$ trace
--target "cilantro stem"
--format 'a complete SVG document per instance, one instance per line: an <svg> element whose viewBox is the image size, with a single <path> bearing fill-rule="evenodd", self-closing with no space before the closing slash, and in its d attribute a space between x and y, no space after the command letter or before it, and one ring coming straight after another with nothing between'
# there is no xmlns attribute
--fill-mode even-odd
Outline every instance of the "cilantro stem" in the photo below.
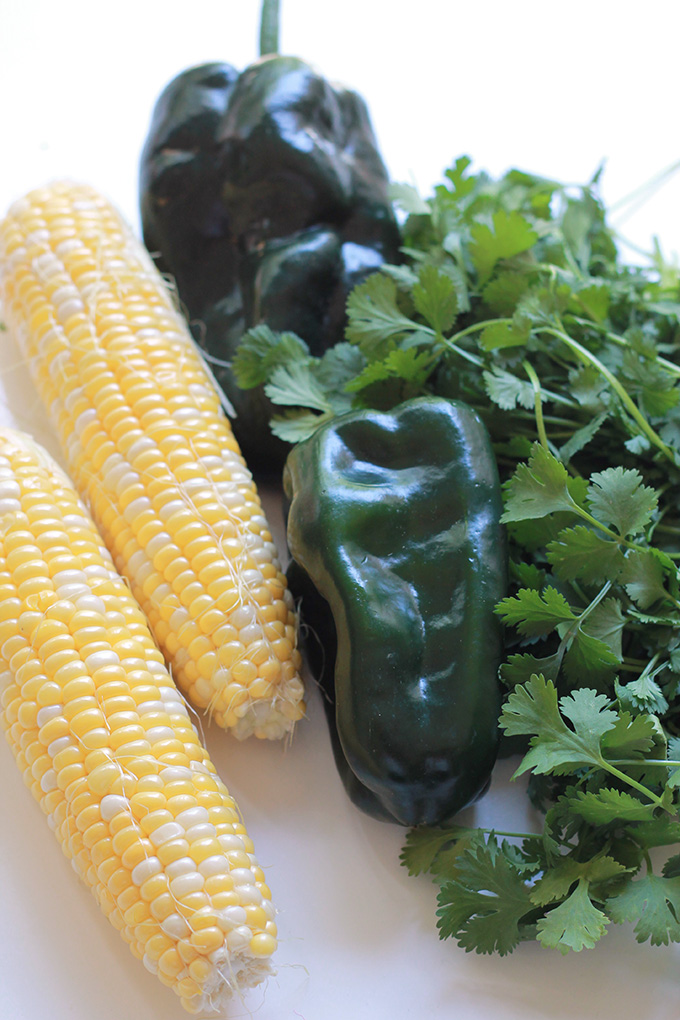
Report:
<svg viewBox="0 0 680 1020"><path fill-rule="evenodd" d="M618 668L623 672L634 673L639 676L641 663L637 660L625 660L621 662Z"/></svg>
<svg viewBox="0 0 680 1020"><path fill-rule="evenodd" d="M544 421L552 426L551 432L559 438L565 440L573 436L574 426L573 420L560 417L556 415L544 414ZM521 419L534 420L533 412L525 411L519 408L515 412L516 418ZM548 397L552 397L551 390L543 389L544 394Z"/></svg>
<svg viewBox="0 0 680 1020"><path fill-rule="evenodd" d="M621 771L607 759L603 758L601 760L603 768L621 781L635 789L659 807L664 807L662 798L655 794L640 783L625 773ZM638 760L633 763L637 765L645 764L644 760Z"/></svg>
<svg viewBox="0 0 680 1020"><path fill-rule="evenodd" d="M556 652L555 657L561 668L561 663L569 645L588 616L602 600L612 587L612 581L607 581L597 595L569 625L561 635L560 643Z"/></svg>
<svg viewBox="0 0 680 1020"><path fill-rule="evenodd" d="M513 324L513 318L496 318L492 319L476 322L455 334L446 342L454 344L468 336L481 331L490 326L501 324L509 325ZM480 358L479 364L485 364Z"/></svg>
<svg viewBox="0 0 680 1020"><path fill-rule="evenodd" d="M612 759L611 763L617 766L627 767L636 765L674 767L680 767L680 761L668 759L645 759Z"/></svg>
<svg viewBox="0 0 680 1020"><path fill-rule="evenodd" d="M582 612L578 618L579 624L583 622L602 600L612 587L612 581L608 580L589 604Z"/></svg>
<svg viewBox="0 0 680 1020"><path fill-rule="evenodd" d="M547 452L550 452L548 439L545 427L542 410L542 403L541 384L539 378L532 365L526 359L522 361L522 366L526 372L531 382L534 392L534 399L536 426L540 442Z"/></svg>
<svg viewBox="0 0 680 1020"><path fill-rule="evenodd" d="M570 316L569 319L577 324L588 328L592 328L600 332L609 340L620 347L631 349L631 345L625 338L611 331L606 327L601 324L575 316ZM661 366L671 374L680 378L680 366L677 365L662 357L647 351L635 349L635 353L649 361L657 364Z"/></svg>
<svg viewBox="0 0 680 1020"><path fill-rule="evenodd" d="M542 834L538 833L530 833L511 831L505 831L492 828L476 827L474 831L476 831L484 833L507 838L524 839L538 839L542 838Z"/></svg>
<svg viewBox="0 0 680 1020"><path fill-rule="evenodd" d="M635 210L680 170L680 161L676 161L628 194L609 205L609 216L625 207ZM630 215L629 211L626 215Z"/></svg>
<svg viewBox="0 0 680 1020"><path fill-rule="evenodd" d="M592 516L589 512L575 504L574 507L574 512L593 526L612 539L618 544L632 550L638 550L643 548L638 544L617 533Z"/></svg>
<svg viewBox="0 0 680 1020"><path fill-rule="evenodd" d="M668 534L676 535L680 535L680 527L658 523L655 528L656 531L661 531Z"/></svg>
<svg viewBox="0 0 680 1020"><path fill-rule="evenodd" d="M657 447L668 459L675 463L675 459L672 451L663 441L649 423L625 389L616 377L599 359L563 330L548 326L540 326L541 331L558 339L575 352L581 360L592 365L598 370L607 381L637 424L653 445Z"/></svg>
<svg viewBox="0 0 680 1020"><path fill-rule="evenodd" d="M471 353L466 351L453 342L452 340L442 336L441 341L448 350L457 354L472 364L479 368L484 368L485 366L483 359Z"/></svg>
<svg viewBox="0 0 680 1020"><path fill-rule="evenodd" d="M468 351L458 345L458 341L483 330L487 327L498 323L512 325L514 320L510 318L499 318L474 323L448 338L426 327L421 327L423 332L428 333L434 337L450 351L459 355L466 360L477 367L483 369L487 369L487 363L483 358ZM578 407L577 402L563 395L550 390L543 390L547 398L554 402L573 407ZM571 426L574 424L570 420L566 420L565 424Z"/></svg>

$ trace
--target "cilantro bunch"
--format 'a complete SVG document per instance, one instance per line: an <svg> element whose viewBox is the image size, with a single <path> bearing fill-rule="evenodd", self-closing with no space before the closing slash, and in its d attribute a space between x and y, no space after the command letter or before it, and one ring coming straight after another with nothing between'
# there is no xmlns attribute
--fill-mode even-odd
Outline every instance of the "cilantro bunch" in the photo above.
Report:
<svg viewBox="0 0 680 1020"><path fill-rule="evenodd" d="M346 340L316 359L301 337L258 327L244 337L234 367L241 386L262 386L276 408L272 430L291 443L307 437L322 422L353 407L390 408L414 395L437 394L465 401L477 410L489 429L504 486L512 587L497 609L505 625L506 652L500 675L506 691L501 721L506 750L524 754L516 774L528 774L528 791L539 820L533 833L500 833L464 827L411 831L401 858L412 874L430 873L439 886L438 931L470 951L507 953L527 938L564 952L593 946L611 923L633 922L636 939L661 944L680 940L680 825L677 794L680 776L680 271L656 250L643 262L625 261L599 194L599 174L585 186L572 187L514 170L494 181L461 157L426 202L410 186L394 188L402 213L403 261L371 276L349 295Z"/></svg>

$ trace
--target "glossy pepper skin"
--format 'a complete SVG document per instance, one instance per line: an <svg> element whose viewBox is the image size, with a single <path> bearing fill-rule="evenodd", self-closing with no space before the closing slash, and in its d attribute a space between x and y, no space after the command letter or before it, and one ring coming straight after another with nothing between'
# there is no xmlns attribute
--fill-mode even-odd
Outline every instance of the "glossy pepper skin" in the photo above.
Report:
<svg viewBox="0 0 680 1020"><path fill-rule="evenodd" d="M310 667L322 685L336 763L350 798L370 815L409 826L445 824L486 790L497 754L500 693L497 676L501 655L501 628L493 607L506 593L507 560L499 479L488 435L480 419L466 404L426 396L404 402L391 412L354 411L330 421L290 452L284 472L291 588L298 599Z"/></svg>
<svg viewBox="0 0 680 1020"><path fill-rule="evenodd" d="M301 59L270 54L240 72L224 62L188 68L169 83L156 103L140 164L140 201L143 237L162 271L171 274L197 339L211 359L216 378L236 411L234 429L250 466L279 472L288 449L268 428L271 407L261 390L239 390L228 365L245 330L263 322L273 329L297 332L316 355L344 338L346 296L354 285L386 261L399 261L400 236L387 193L388 180L364 101L356 93L333 85Z"/></svg>

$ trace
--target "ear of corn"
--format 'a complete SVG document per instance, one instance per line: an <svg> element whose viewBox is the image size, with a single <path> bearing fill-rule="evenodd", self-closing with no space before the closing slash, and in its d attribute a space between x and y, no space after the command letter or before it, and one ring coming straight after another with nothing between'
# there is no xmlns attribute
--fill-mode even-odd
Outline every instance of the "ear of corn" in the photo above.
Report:
<svg viewBox="0 0 680 1020"><path fill-rule="evenodd" d="M16 339L60 439L67 469L88 506L119 571L127 578L182 691L196 705L238 736L282 737L305 711L294 607L253 479L243 460L213 384L187 328L148 254L108 202L89 187L58 183L17 201L0 227L0 293L6 325Z"/></svg>
<svg viewBox="0 0 680 1020"><path fill-rule="evenodd" d="M198 737L139 608L112 561L68 478L26 436L0 429L0 681L3 725L21 771L78 875L89 885L105 914L144 964L179 995L185 1008L192 1013L218 1008L233 991L255 985L270 973L270 957L277 943L270 893L237 810Z"/></svg>

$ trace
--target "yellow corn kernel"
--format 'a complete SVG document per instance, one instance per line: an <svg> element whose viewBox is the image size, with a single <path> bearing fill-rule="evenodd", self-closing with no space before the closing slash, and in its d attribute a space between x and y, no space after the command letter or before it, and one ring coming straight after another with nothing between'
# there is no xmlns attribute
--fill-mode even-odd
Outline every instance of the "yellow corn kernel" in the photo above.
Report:
<svg viewBox="0 0 680 1020"><path fill-rule="evenodd" d="M270 956L275 946L270 927L274 912L269 898L263 910L261 870L249 852L235 802L219 779L168 671L160 662L153 639L125 581L116 574L111 559L75 491L61 471L30 439L10 430L0 428L0 486L12 490L12 500L0 502L0 611L9 634L0 647L1 720L24 778L46 814L66 856L135 955L176 994L189 1013L220 1011L231 994L257 984L271 972ZM27 511L39 498L59 546L90 549L85 561L74 551L58 572L45 571L45 554L33 539ZM118 660L122 678L97 686L91 678L124 642L140 654ZM67 635L80 672L48 666L55 657L53 642ZM15 672L29 666L44 680L30 695L17 684ZM220 925L224 910L234 906L247 923L238 943L229 924ZM43 578L42 611L33 610L35 592L20 593L29 573ZM143 757L129 757L130 742L120 744L120 734L145 732ZM141 728L146 713L163 718L161 726ZM168 743L181 747L181 755L162 753ZM29 613L32 626L21 630L18 621ZM96 649L82 631L97 631ZM107 600L100 595L101 578L106 577ZM167 763L176 756L191 765ZM50 614L59 605L59 620ZM16 543L17 534L30 540Z"/></svg>
<svg viewBox="0 0 680 1020"><path fill-rule="evenodd" d="M88 187L62 182L31 193L13 205L0 228L0 293L6 326L16 340L59 436L68 470L89 506L116 566L128 580L185 696L238 737L281 738L305 713L294 607L253 479L241 455L212 380L165 283L143 247L104 198ZM39 596L50 571L39 562L21 563L15 580L22 597ZM32 525L39 539L54 528L36 500L30 505ZM224 625L232 625L238 655L222 655ZM272 618L285 622L289 636L270 639L266 630ZM237 681L245 699L235 706L228 692Z"/></svg>

